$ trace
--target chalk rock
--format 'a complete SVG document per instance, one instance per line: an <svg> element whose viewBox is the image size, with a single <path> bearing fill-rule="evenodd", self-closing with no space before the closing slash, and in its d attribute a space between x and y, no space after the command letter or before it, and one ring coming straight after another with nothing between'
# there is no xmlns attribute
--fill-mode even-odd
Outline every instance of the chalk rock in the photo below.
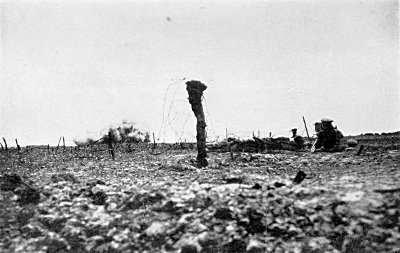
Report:
<svg viewBox="0 0 400 253"><path fill-rule="evenodd" d="M350 139L346 141L347 145L350 147L354 147L358 145L358 141L354 139Z"/></svg>

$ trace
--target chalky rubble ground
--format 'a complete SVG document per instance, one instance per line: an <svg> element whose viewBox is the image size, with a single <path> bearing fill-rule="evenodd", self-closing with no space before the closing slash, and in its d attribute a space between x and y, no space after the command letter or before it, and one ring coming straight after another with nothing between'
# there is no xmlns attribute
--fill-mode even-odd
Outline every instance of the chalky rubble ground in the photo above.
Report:
<svg viewBox="0 0 400 253"><path fill-rule="evenodd" d="M237 153L233 162L229 153L209 153L209 166L201 169L195 167L196 152L184 150L119 152L116 161L110 160L106 151L88 153L84 155L71 152L48 154L46 150L33 150L21 153L1 154L0 173L16 173L22 176L23 180L40 191L40 203L23 205L18 200L18 195L11 191L0 191L0 252L227 252L400 252L400 150L381 150L367 151L357 157L354 150L341 153L315 153L286 151L272 154ZM301 183L295 184L292 180L301 169L307 176Z"/></svg>

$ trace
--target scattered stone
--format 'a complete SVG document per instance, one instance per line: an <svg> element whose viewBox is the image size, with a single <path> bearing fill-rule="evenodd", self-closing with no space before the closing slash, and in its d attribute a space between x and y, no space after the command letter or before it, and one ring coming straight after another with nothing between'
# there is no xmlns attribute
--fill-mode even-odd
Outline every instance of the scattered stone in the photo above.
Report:
<svg viewBox="0 0 400 253"><path fill-rule="evenodd" d="M274 185L274 187L279 188L285 186L286 186L286 184L279 182L275 182Z"/></svg>
<svg viewBox="0 0 400 253"><path fill-rule="evenodd" d="M168 213L172 213L170 214L177 212L180 208L176 205L174 201L168 200L169 201L165 201L159 208L155 208L155 210Z"/></svg>
<svg viewBox="0 0 400 253"><path fill-rule="evenodd" d="M330 242L327 238L323 237L312 237L314 238L309 238L306 240L304 240L302 245L301 252L319 253L320 252L338 252L336 251L332 251L332 249L329 244ZM355 252L353 251L344 251L347 252Z"/></svg>
<svg viewBox="0 0 400 253"><path fill-rule="evenodd" d="M391 193L400 192L400 188L393 188L391 189L374 189L375 192L380 193Z"/></svg>
<svg viewBox="0 0 400 253"><path fill-rule="evenodd" d="M263 222L264 218L264 215L256 210L251 208L249 210L248 208L247 214L249 222L246 226L246 230L251 234L258 233L263 233L267 228Z"/></svg>
<svg viewBox="0 0 400 253"><path fill-rule="evenodd" d="M86 184L90 187L93 187L97 185L105 185L107 184L103 181L98 179L91 181Z"/></svg>
<svg viewBox="0 0 400 253"><path fill-rule="evenodd" d="M239 183L239 184L243 182L243 178L239 177L228 177L230 178L225 178L224 181L229 184L234 183Z"/></svg>
<svg viewBox="0 0 400 253"><path fill-rule="evenodd" d="M185 244L187 245L183 245L181 248L181 251L179 252L184 253L195 253L199 252L197 248L194 244Z"/></svg>
<svg viewBox="0 0 400 253"><path fill-rule="evenodd" d="M219 208L215 211L214 216L215 218L225 220L232 220L233 218L231 210L227 208Z"/></svg>
<svg viewBox="0 0 400 253"><path fill-rule="evenodd" d="M267 246L267 245L253 238L251 239L250 239L247 245L246 250L247 253L262 253L266 252Z"/></svg>
<svg viewBox="0 0 400 253"><path fill-rule="evenodd" d="M91 195L92 201L93 199L93 204L98 205L104 205L106 202L107 196L104 191L101 191L97 192L95 194Z"/></svg>
<svg viewBox="0 0 400 253"><path fill-rule="evenodd" d="M98 184L93 187L91 189L92 194L95 194L101 192L108 192L109 190L110 189L106 186L101 184Z"/></svg>
<svg viewBox="0 0 400 253"><path fill-rule="evenodd" d="M339 199L342 201L349 202L353 202L358 201L362 199L365 193L366 192L360 191L356 191L352 192L348 192L343 196Z"/></svg>
<svg viewBox="0 0 400 253"><path fill-rule="evenodd" d="M179 220L178 220L177 224L180 225L186 225L190 223L191 223L191 222L194 218L194 213L190 213L186 214L183 214Z"/></svg>
<svg viewBox="0 0 400 253"><path fill-rule="evenodd" d="M350 147L356 147L358 145L358 141L354 139L350 139L346 141L346 142L349 148Z"/></svg>
<svg viewBox="0 0 400 253"><path fill-rule="evenodd" d="M160 235L165 233L167 229L167 228L166 224L161 222L155 221L145 230L145 234L148 236L152 237Z"/></svg>
<svg viewBox="0 0 400 253"><path fill-rule="evenodd" d="M306 173L302 171L298 171L298 172L294 179L293 178L293 182L296 184L299 184L305 179L306 175Z"/></svg>
<svg viewBox="0 0 400 253"><path fill-rule="evenodd" d="M230 159L226 158L227 159L223 159L219 161L218 160L218 164L222 166L229 166L230 164Z"/></svg>

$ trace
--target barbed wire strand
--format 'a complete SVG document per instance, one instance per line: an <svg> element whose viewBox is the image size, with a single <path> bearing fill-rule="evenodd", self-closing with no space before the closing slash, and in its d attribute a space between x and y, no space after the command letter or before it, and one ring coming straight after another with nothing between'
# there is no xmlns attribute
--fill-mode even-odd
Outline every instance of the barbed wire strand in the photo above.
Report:
<svg viewBox="0 0 400 253"><path fill-rule="evenodd" d="M177 85L172 96L171 103L169 107L167 117L168 125L169 125L171 129L174 133L177 139L179 139L179 135L178 131L174 128L172 123L171 121L171 117L170 117L172 109L174 109L174 113L175 113L173 118L172 121L174 121L177 114L180 113L178 109L175 106L175 99L177 91L178 91L179 85ZM164 140L165 138L166 132L165 134L166 129L164 128ZM163 123L165 128L165 125L167 124Z"/></svg>
<svg viewBox="0 0 400 253"><path fill-rule="evenodd" d="M190 116L190 114L188 113L183 125L181 134L179 138L178 137L178 142L181 141L182 138L185 132L184 132L186 124Z"/></svg>
<svg viewBox="0 0 400 253"><path fill-rule="evenodd" d="M213 125L213 121L210 113L209 113L207 101L205 97L204 98L204 94L202 97L204 101L204 106L206 110L206 112L208 116L210 124L211 129L210 129L213 133L215 139L217 135L216 133Z"/></svg>
<svg viewBox="0 0 400 253"><path fill-rule="evenodd" d="M165 128L165 105L167 98L168 92L169 90L173 85L185 80L187 78L183 77L185 78L179 79L169 84L164 95L163 108L163 112L162 123L158 136L158 140L160 139L161 133L163 129L164 126Z"/></svg>

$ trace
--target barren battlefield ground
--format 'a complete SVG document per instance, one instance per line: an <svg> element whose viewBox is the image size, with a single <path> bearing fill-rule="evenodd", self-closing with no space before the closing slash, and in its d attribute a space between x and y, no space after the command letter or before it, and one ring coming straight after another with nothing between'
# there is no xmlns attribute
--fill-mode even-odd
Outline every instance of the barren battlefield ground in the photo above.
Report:
<svg viewBox="0 0 400 253"><path fill-rule="evenodd" d="M0 172L2 176L0 196L0 252L180 252L184 253L201 252L373 252L400 252L400 159L399 138L372 138L359 141L367 146L360 155L356 155L358 149L335 153L318 153L287 151L273 151L258 153L234 152L234 160L229 152L208 152L209 167L195 168L196 153L195 149L159 146L154 150L147 146L129 148L117 147L115 160L111 160L105 145L77 150L69 147L57 151L37 148L23 149L20 154L15 150L0 153ZM22 181L11 185L3 177L14 172L22 177ZM307 176L300 182L293 181L300 170Z"/></svg>

